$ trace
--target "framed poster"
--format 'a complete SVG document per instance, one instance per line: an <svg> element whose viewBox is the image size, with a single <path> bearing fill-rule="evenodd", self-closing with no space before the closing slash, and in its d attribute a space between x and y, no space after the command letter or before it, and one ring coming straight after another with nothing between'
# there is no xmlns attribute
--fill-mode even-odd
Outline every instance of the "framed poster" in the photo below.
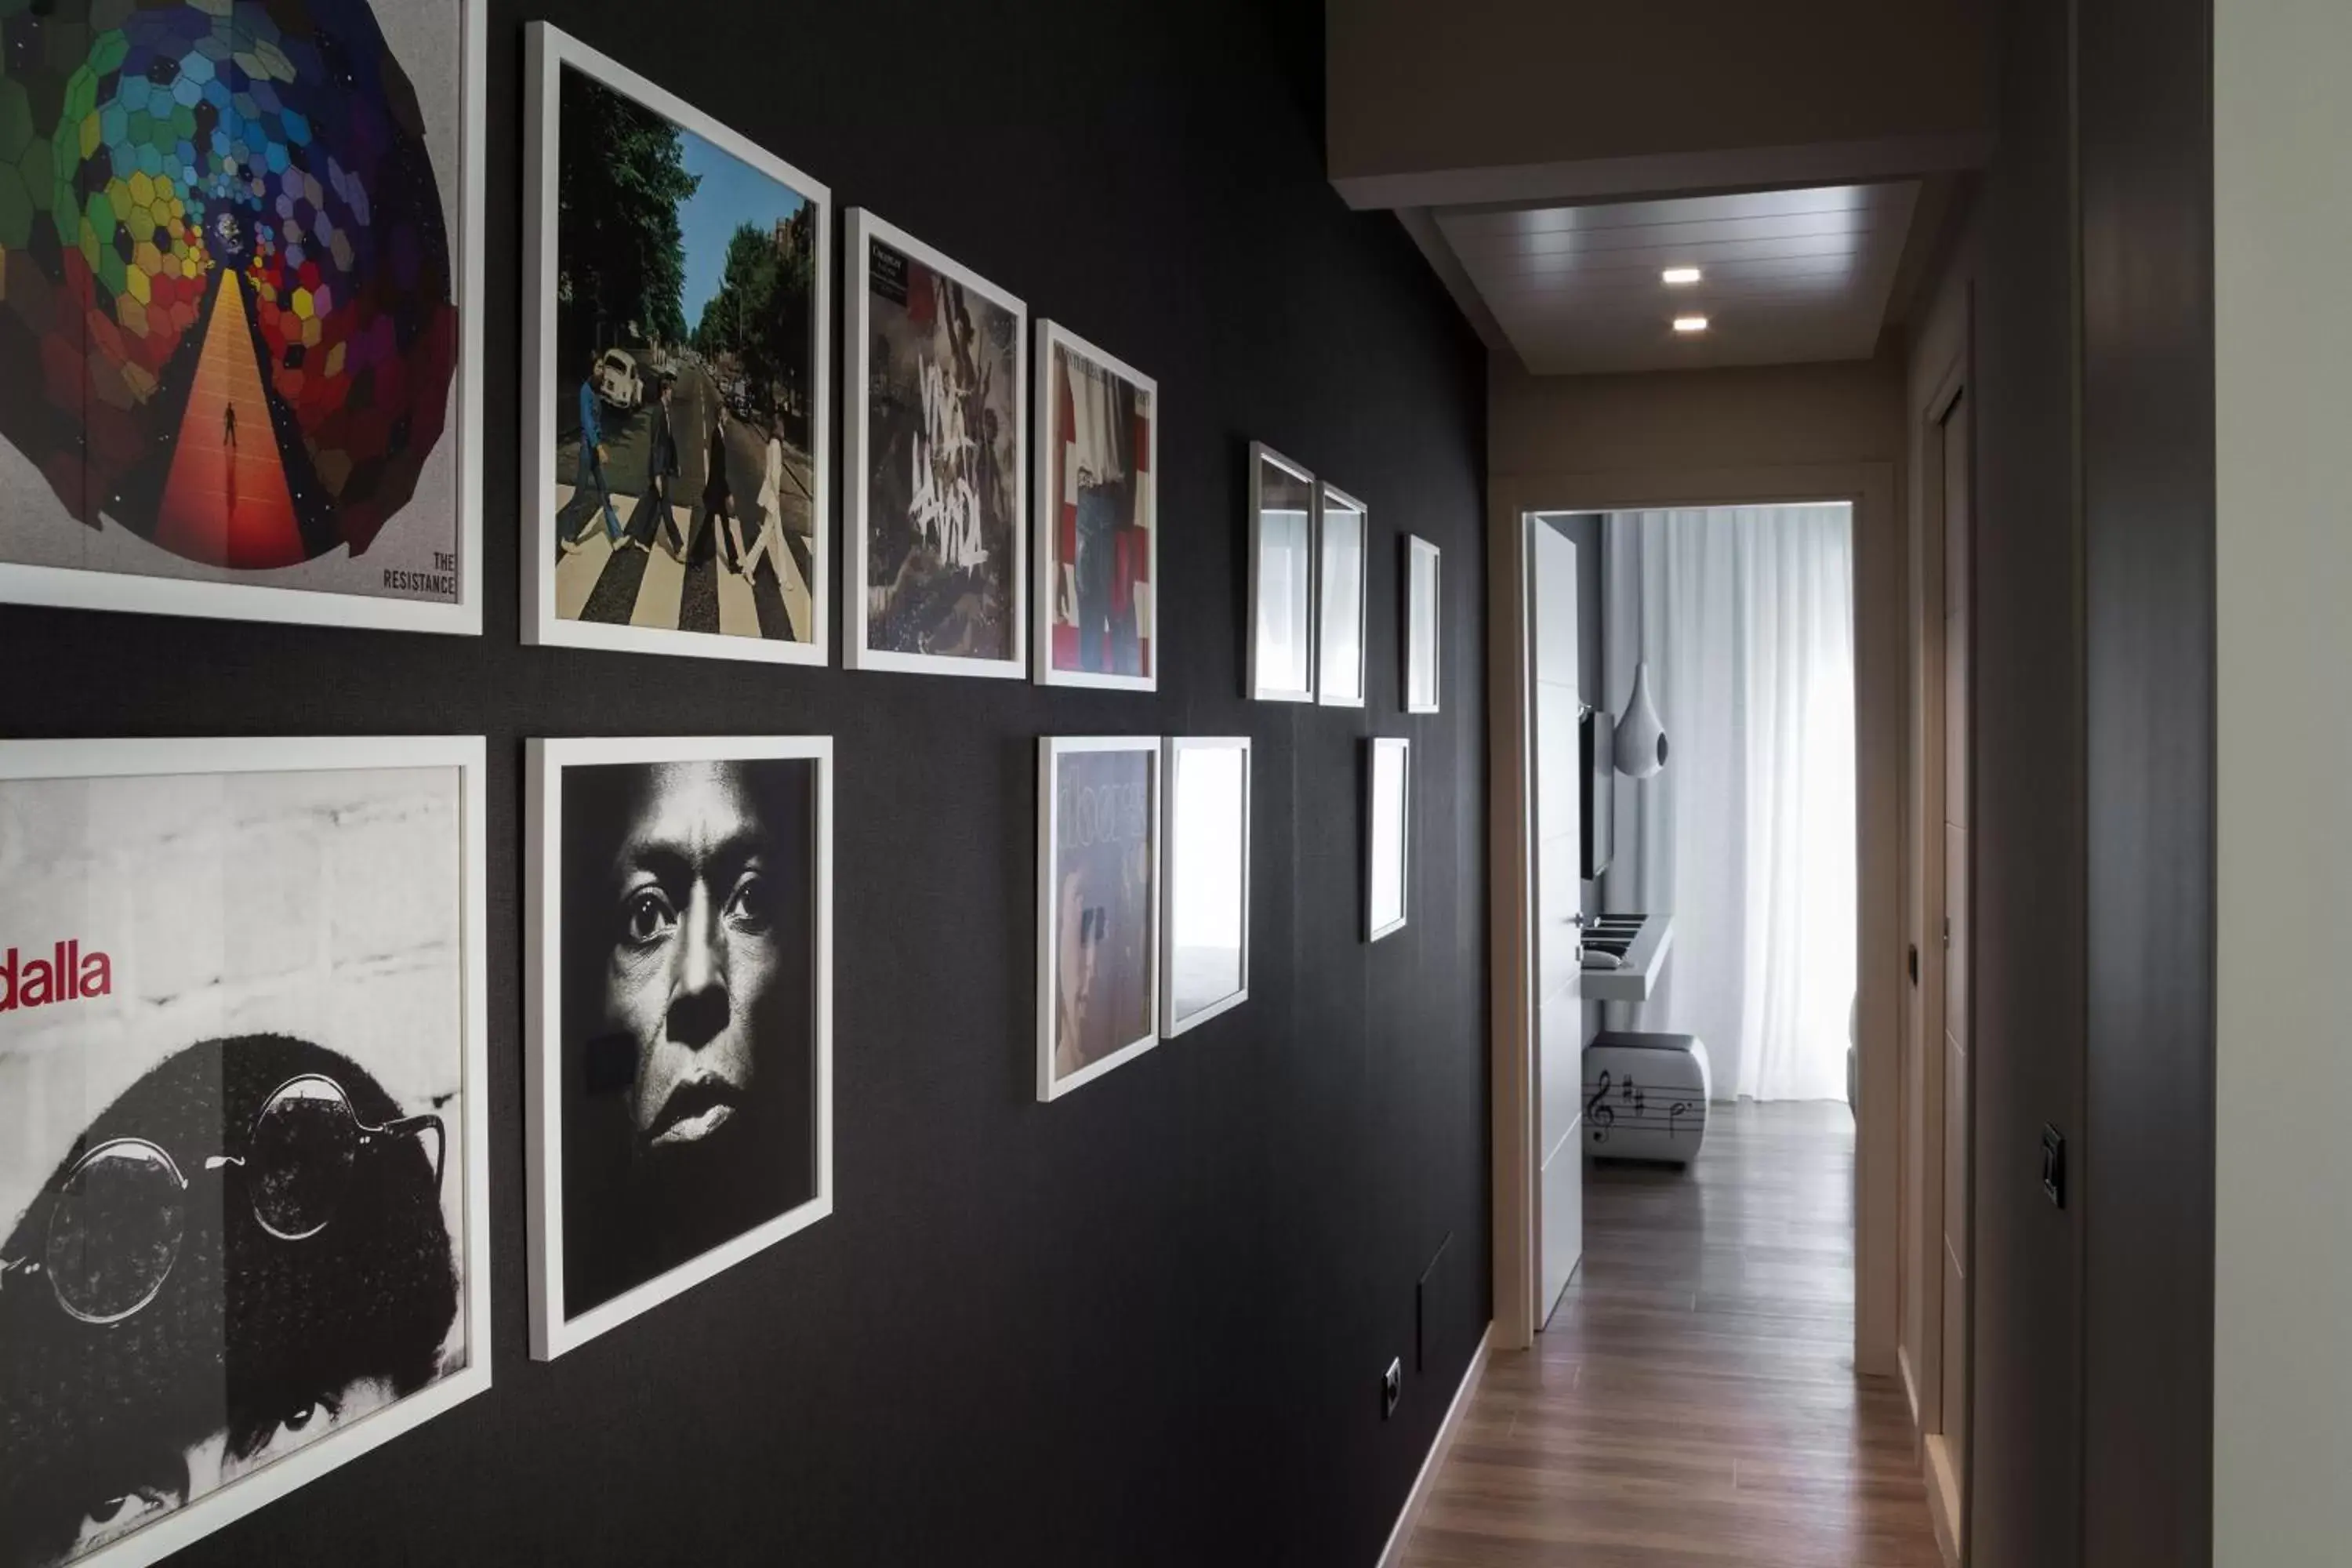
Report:
<svg viewBox="0 0 2352 1568"><path fill-rule="evenodd" d="M807 738L532 740L527 746L526 932L527 1128L531 1226L532 1354L549 1360L647 1310L832 1213L832 740Z"/></svg>
<svg viewBox="0 0 2352 1568"><path fill-rule="evenodd" d="M1153 737L1043 737L1040 742L1037 1093L1050 1101L1136 1058L1158 1043L1160 1009L1159 871L1161 742Z"/></svg>
<svg viewBox="0 0 2352 1568"><path fill-rule="evenodd" d="M1317 488L1313 475L1258 441L1250 447L1252 637L1247 659L1251 694L1255 700L1314 701L1314 616Z"/></svg>
<svg viewBox="0 0 2352 1568"><path fill-rule="evenodd" d="M1167 740L1164 764L1167 796L1163 867L1162 967L1169 991L1161 1036L1171 1038L1246 1001L1248 990L1250 870L1251 742L1248 737L1215 738L1177 737Z"/></svg>
<svg viewBox="0 0 2352 1568"><path fill-rule="evenodd" d="M0 1560L123 1568L155 1562L485 1390L491 1378L483 742L479 738L0 742L0 1097L11 1131L0 1142Z"/></svg>
<svg viewBox="0 0 2352 1568"><path fill-rule="evenodd" d="M1320 487L1318 600L1317 696L1322 705L1361 708L1366 702L1366 628L1368 622L1369 522L1365 505L1327 482Z"/></svg>
<svg viewBox="0 0 2352 1568"><path fill-rule="evenodd" d="M1410 741L1399 738L1373 738L1368 741L1366 831L1366 940L1375 942L1403 928L1406 923L1410 863Z"/></svg>
<svg viewBox="0 0 2352 1568"><path fill-rule="evenodd" d="M1439 547L1421 538L1409 536L1406 540L1406 595L1403 683L1405 712L1416 714L1433 714L1440 710L1440 652Z"/></svg>
<svg viewBox="0 0 2352 1568"><path fill-rule="evenodd" d="M827 663L829 195L824 186L633 71L542 22L527 28L522 632L526 643L813 665Z"/></svg>
<svg viewBox="0 0 2352 1568"><path fill-rule="evenodd" d="M477 635L481 628L480 477L485 0L228 0L177 5L53 0L14 16L0 62L0 602Z"/></svg>
<svg viewBox="0 0 2352 1568"><path fill-rule="evenodd" d="M851 668L1018 678L1026 675L1028 590L1026 511L1027 330L1025 306L1016 299L870 214L853 207L846 215L849 316L845 331L849 500L844 584L845 663Z"/></svg>
<svg viewBox="0 0 2352 1568"><path fill-rule="evenodd" d="M1035 457L1037 679L1043 684L1156 690L1159 657L1156 482L1159 413L1155 383L1048 320L1039 321L1035 373L1039 433Z"/></svg>

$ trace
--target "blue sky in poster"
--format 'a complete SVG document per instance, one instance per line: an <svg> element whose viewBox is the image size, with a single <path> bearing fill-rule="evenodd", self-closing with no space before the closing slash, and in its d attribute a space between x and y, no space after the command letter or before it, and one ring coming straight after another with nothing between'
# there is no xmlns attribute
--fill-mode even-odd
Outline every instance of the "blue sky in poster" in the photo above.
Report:
<svg viewBox="0 0 2352 1568"><path fill-rule="evenodd" d="M799 212L805 200L790 187L681 127L679 131L683 167L700 181L695 194L679 206L678 215L685 252L683 297L684 319L690 332L698 323L704 307L719 289L728 244L736 228L747 221L763 231Z"/></svg>

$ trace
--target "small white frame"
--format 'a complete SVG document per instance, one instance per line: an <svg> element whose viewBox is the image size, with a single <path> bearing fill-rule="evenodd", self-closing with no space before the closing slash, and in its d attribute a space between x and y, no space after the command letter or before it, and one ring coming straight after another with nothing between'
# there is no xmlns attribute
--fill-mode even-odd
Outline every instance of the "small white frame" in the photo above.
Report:
<svg viewBox="0 0 2352 1568"><path fill-rule="evenodd" d="M829 388L832 257L830 188L650 80L546 22L531 22L526 28L525 110L521 518L521 633L523 644L822 667L830 663L830 475ZM809 458L812 466L811 638L802 641L566 619L557 613L554 540L557 431L555 408L561 78L568 67L660 115L800 195L815 210Z"/></svg>
<svg viewBox="0 0 2352 1568"><path fill-rule="evenodd" d="M1164 1002L1161 937L1164 874L1160 864L1164 790L1161 742L1158 736L1040 736L1038 827L1037 1097L1041 1102L1054 1100L1099 1078L1153 1048L1162 1037L1159 1026ZM1150 966L1150 1016L1146 1033L1076 1072L1057 1079L1055 1072L1054 1013L1058 985L1057 868L1059 818L1058 774L1060 759L1070 754L1131 752L1148 757L1150 793L1149 859L1155 884L1146 903L1152 926L1144 946Z"/></svg>
<svg viewBox="0 0 2352 1568"><path fill-rule="evenodd" d="M1254 789L1252 745L1250 737L1179 737L1168 738L1160 778L1167 804L1162 813L1160 873L1160 973L1163 987L1161 1038L1173 1038L1244 1003L1249 995L1252 825ZM1174 907L1179 833L1178 779L1186 754L1217 751L1239 752L1242 770L1240 928L1241 935L1240 986L1230 994L1182 1016L1177 1016L1175 996L1176 947Z"/></svg>
<svg viewBox="0 0 2352 1568"><path fill-rule="evenodd" d="M490 1388L492 1359L489 1108L488 1032L486 744L480 736L391 736L337 738L247 738L0 741L0 782L304 772L456 769L460 776L460 911L462 1124L450 1144L463 1154L456 1175L465 1184L463 1250L466 1366L389 1405L195 1500L126 1536L73 1559L74 1568L143 1568L305 1486Z"/></svg>
<svg viewBox="0 0 2352 1568"><path fill-rule="evenodd" d="M1402 656L1402 711L1412 715L1439 713L1443 681L1443 640L1440 547L1417 536L1405 537ZM1428 689L1425 693L1415 690L1415 672L1422 653L1421 619L1414 612L1426 598Z"/></svg>
<svg viewBox="0 0 2352 1568"><path fill-rule="evenodd" d="M1157 497L1161 408L1158 383L1049 319L1037 320L1034 374L1035 407L1031 425L1034 479L1031 489L1034 534L1031 553L1035 582L1030 610L1035 638L1035 680L1042 685L1147 691L1156 690L1164 656L1166 627L1160 565L1160 515ZM1056 435L1054 367L1055 349L1068 351L1128 382L1150 396L1150 445L1141 489L1147 529L1146 582L1150 593L1148 669L1141 677L1056 668L1052 646L1059 567L1055 548L1063 498L1054 492L1054 447Z"/></svg>
<svg viewBox="0 0 2352 1568"><path fill-rule="evenodd" d="M1365 927L1367 942L1374 942L1402 929L1408 923L1411 898L1412 824L1411 742L1404 738L1373 737L1367 740L1365 779ZM1380 758L1385 753L1393 753L1399 760L1400 798L1397 804L1397 841L1390 847L1397 859L1398 911L1394 920L1382 922L1374 902L1375 868L1382 851L1379 830Z"/></svg>
<svg viewBox="0 0 2352 1568"><path fill-rule="evenodd" d="M1249 613L1246 664L1249 690L1254 700L1312 703L1315 700L1321 622L1318 607L1320 589L1321 492L1314 474L1265 444L1254 440L1250 446L1249 504L1250 508ZM1266 470L1269 466L1298 481L1307 492L1306 534L1301 588L1304 613L1299 631L1306 643L1300 663L1305 681L1297 688L1273 683L1262 662L1266 554Z"/></svg>
<svg viewBox="0 0 2352 1568"><path fill-rule="evenodd" d="M531 1357L546 1362L625 1323L831 1215L834 1207L834 774L831 736L531 739L526 742L525 909L526 1143L530 1236L530 1294ZM562 772L572 766L811 759L816 763L812 928L814 1004L815 1190L811 1199L574 1317L564 1310L561 998Z"/></svg>
<svg viewBox="0 0 2352 1568"><path fill-rule="evenodd" d="M455 405L441 438L456 445L457 602L443 604L243 582L175 578L95 569L0 562L0 603L220 619L473 636L482 635L482 541L483 356L487 245L485 220L488 0L458 0L461 33L458 222L448 238L457 295L459 353Z"/></svg>
<svg viewBox="0 0 2352 1568"><path fill-rule="evenodd" d="M1369 595L1371 542L1369 509L1360 501L1327 481L1320 485L1317 530L1316 564L1317 639L1316 662L1317 701L1322 706L1364 708L1368 700ZM1342 611L1352 615L1356 629L1353 695L1333 693L1329 689L1330 658L1328 639L1333 616L1329 580L1329 518L1334 511L1352 512L1360 521L1356 602Z"/></svg>
<svg viewBox="0 0 2352 1568"><path fill-rule="evenodd" d="M865 209L851 207L845 212L845 560L841 580L845 667L851 668L1019 679L1028 674L1030 574L1028 489L1030 481L1029 341L1027 307L1021 300ZM868 571L868 410L871 290L867 263L869 243L879 241L1011 313L1015 320L1013 399L1015 408L1015 445L1010 477L1014 487L1010 531L1013 554L1011 576L1013 610L1010 655L1001 659L909 653L870 647L866 597Z"/></svg>

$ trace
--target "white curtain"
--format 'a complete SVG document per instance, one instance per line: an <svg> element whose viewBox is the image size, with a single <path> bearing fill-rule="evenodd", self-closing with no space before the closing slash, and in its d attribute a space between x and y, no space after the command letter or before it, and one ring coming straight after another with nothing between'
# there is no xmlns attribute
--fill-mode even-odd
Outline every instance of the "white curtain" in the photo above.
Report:
<svg viewBox="0 0 2352 1568"><path fill-rule="evenodd" d="M1604 690L1612 713L1622 713L1638 658L1649 661L1652 694L1671 749L1665 768L1647 781L1617 779L1616 854L1605 884L1604 908L1673 915L1675 942L1651 1002L1617 1010L1612 1026L1697 1035L1706 1046L1717 1099L1843 1099L1850 1013L1856 984L1857 870L1851 507L1841 504L1610 514L1604 531L1605 605Z"/></svg>

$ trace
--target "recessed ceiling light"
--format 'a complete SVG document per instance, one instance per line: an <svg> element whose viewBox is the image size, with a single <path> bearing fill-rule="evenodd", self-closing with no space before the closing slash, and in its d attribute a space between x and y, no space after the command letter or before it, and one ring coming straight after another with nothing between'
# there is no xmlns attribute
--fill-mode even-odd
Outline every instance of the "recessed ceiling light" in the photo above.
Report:
<svg viewBox="0 0 2352 1568"><path fill-rule="evenodd" d="M1662 274L1663 283L1672 286L1694 285L1701 280L1701 269L1694 265L1666 268Z"/></svg>
<svg viewBox="0 0 2352 1568"><path fill-rule="evenodd" d="M1673 327L1676 332L1688 334L1703 332L1708 329L1709 323L1708 318L1703 315L1689 315L1675 318Z"/></svg>

